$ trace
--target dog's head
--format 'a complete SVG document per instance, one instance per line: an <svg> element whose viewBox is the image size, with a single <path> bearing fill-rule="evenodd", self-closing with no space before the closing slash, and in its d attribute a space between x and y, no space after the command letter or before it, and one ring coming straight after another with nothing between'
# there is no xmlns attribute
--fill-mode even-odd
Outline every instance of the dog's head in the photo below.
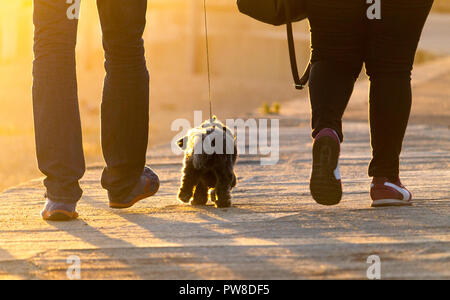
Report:
<svg viewBox="0 0 450 300"><path fill-rule="evenodd" d="M187 147L189 140L189 136L187 135L177 141L177 144L181 150L185 151L187 148Z"/></svg>
<svg viewBox="0 0 450 300"><path fill-rule="evenodd" d="M236 139L230 129L228 128L214 116L212 118L204 122L199 126L188 131L187 135L183 137L177 141L177 145L184 151L192 149L201 142L203 143L205 140L210 141L210 145L215 148L215 142L218 137L223 137L226 142L230 144L234 144Z"/></svg>
<svg viewBox="0 0 450 300"><path fill-rule="evenodd" d="M192 153L195 148L201 146L205 137L208 133L208 131L202 128L198 127L197 128L193 128L188 131L187 135L183 137L177 141L177 145L180 146L178 147L187 153Z"/></svg>
<svg viewBox="0 0 450 300"><path fill-rule="evenodd" d="M187 135L177 141L177 145L184 151L187 156L193 157L194 164L200 167L207 164L208 158L210 155L217 154L231 154L235 156L237 155L236 139L229 128L224 125L215 117L206 121L199 126L188 131Z"/></svg>

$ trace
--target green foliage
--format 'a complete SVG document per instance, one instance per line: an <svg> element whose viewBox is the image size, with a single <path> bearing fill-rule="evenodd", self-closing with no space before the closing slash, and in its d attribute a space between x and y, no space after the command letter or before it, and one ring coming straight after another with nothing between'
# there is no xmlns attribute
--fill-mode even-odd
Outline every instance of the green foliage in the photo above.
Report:
<svg viewBox="0 0 450 300"><path fill-rule="evenodd" d="M270 105L266 102L264 102L262 106L261 110L264 115L279 115L281 111L281 105L277 102L275 102L271 105Z"/></svg>

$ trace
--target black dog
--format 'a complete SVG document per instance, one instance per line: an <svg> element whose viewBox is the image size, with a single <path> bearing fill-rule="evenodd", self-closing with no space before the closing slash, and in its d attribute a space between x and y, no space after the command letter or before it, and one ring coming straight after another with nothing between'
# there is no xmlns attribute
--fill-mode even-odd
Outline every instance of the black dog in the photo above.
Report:
<svg viewBox="0 0 450 300"><path fill-rule="evenodd" d="M237 180L234 171L234 166L238 158L236 140L231 131L213 116L213 119L204 122L201 126L191 129L186 136L178 141L178 145L185 153L182 175L181 185L178 196L181 201L188 203L193 196L192 205L206 205L208 198L208 191L211 200L215 203L216 207L222 208L231 206L231 189L236 186Z"/></svg>

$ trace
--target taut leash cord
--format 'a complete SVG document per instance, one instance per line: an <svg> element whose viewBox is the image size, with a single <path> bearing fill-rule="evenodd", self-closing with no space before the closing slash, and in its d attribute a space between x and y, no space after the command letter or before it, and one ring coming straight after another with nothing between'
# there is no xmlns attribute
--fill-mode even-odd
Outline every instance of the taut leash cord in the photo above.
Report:
<svg viewBox="0 0 450 300"><path fill-rule="evenodd" d="M208 92L209 106L210 118L211 120L213 116L212 109L212 103L211 82L210 62L209 51L209 43L208 32L207 13L206 0L203 0L204 16L205 33L206 39L206 58L207 64L208 84Z"/></svg>

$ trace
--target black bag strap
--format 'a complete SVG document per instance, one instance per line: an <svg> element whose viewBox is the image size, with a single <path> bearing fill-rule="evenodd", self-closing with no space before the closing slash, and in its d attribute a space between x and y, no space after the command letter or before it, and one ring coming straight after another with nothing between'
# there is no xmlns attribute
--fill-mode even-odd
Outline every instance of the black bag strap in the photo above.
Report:
<svg viewBox="0 0 450 300"><path fill-rule="evenodd" d="M301 90L305 87L309 79L311 67L311 63L309 63L302 77L300 79L299 74L299 73L297 65L296 53L293 34L292 23L290 22L286 24L287 28L287 32L288 44L292 74L294 79L295 87L296 89Z"/></svg>

